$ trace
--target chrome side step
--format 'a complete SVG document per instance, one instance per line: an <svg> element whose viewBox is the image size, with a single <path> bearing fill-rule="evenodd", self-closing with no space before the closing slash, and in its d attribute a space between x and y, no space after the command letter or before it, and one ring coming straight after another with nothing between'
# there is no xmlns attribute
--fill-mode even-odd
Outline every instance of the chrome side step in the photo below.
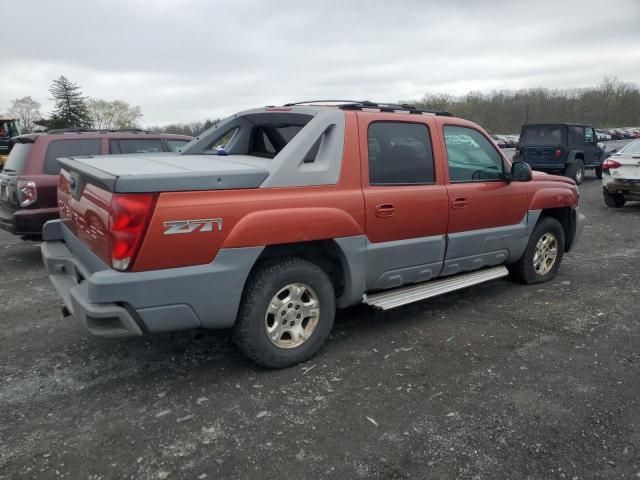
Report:
<svg viewBox="0 0 640 480"><path fill-rule="evenodd" d="M452 277L401 287L391 290L379 292L368 295L364 294L363 303L385 310L390 309L450 292L488 281L507 276L509 272L505 266L498 266L484 269L469 273L456 275Z"/></svg>

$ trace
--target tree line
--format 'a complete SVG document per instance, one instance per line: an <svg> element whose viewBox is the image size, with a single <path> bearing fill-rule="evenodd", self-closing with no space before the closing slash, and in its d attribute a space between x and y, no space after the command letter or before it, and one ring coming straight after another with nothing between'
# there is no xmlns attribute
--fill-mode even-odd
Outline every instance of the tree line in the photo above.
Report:
<svg viewBox="0 0 640 480"><path fill-rule="evenodd" d="M461 96L437 93L427 93L419 101L402 101L424 109L448 111L456 115L478 123L492 133L517 133L524 123L561 122L573 122L590 124L600 128L615 127L640 126L640 87L636 84L619 81L615 78L605 78L599 85L587 88L569 89L532 88L519 90L503 90L486 93L473 91ZM79 86L62 75L51 83L49 91L55 103L53 110L46 117L40 112L41 104L29 96L11 101L9 112L17 116L24 130L31 131L39 126L47 129L77 127L107 130L137 128L143 115L140 107L120 100L111 101L84 97ZM218 120L209 120L149 127L153 131L195 136L212 126Z"/></svg>
<svg viewBox="0 0 640 480"><path fill-rule="evenodd" d="M598 128L640 126L640 88L637 84L622 82L615 78L605 78L598 86L576 89L563 89L531 88L514 91L510 90L493 91L489 93L470 92L462 96L455 96L446 94L428 93L420 100L403 102L412 104L420 108L447 111L457 116L476 122L492 133L519 133L521 125L528 123L571 122L590 124Z"/></svg>
<svg viewBox="0 0 640 480"><path fill-rule="evenodd" d="M41 112L41 103L28 96L12 100L8 111L17 117L23 130L27 133L39 129L51 129L80 128L106 130L138 128L139 120L143 115L139 106L135 106L121 100L110 101L85 97L79 86L64 76L52 81L49 91L54 102L54 109L45 117Z"/></svg>

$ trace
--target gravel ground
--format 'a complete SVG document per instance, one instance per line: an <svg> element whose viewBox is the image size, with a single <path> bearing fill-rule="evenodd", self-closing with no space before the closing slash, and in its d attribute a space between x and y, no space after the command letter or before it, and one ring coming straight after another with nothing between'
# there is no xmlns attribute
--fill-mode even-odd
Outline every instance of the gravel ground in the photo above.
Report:
<svg viewBox="0 0 640 480"><path fill-rule="evenodd" d="M226 332L188 332L109 341L88 336L72 319L59 319L58 300L42 269L38 245L0 233L0 444L0 479L39 478L106 479L208 479L281 478L397 479L401 478L528 479L640 478L640 319L638 312L640 269L640 203L632 203L619 211L605 208L599 182L590 175L581 188L583 210L589 218L580 246L565 258L556 280L540 286L524 286L500 280L384 313L363 306L340 311L329 344L309 363L281 371L265 371L253 365L236 350Z"/></svg>

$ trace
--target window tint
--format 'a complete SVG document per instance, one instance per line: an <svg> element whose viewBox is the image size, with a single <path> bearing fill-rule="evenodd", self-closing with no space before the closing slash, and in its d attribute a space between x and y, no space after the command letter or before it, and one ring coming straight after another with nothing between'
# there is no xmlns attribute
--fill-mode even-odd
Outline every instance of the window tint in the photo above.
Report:
<svg viewBox="0 0 640 480"><path fill-rule="evenodd" d="M59 174L61 166L56 159L62 157L99 155L101 152L101 139L68 139L64 140L59 140L51 141L47 148L44 165L43 173L54 175Z"/></svg>
<svg viewBox="0 0 640 480"><path fill-rule="evenodd" d="M189 142L187 140L169 139L165 139L166 142L170 152L176 152L184 146L184 145Z"/></svg>
<svg viewBox="0 0 640 480"><path fill-rule="evenodd" d="M463 127L445 126L444 131L450 177L451 182L464 182L503 179L503 157L498 153L487 138L479 132L470 128Z"/></svg>
<svg viewBox="0 0 640 480"><path fill-rule="evenodd" d="M577 126L569 126L569 136L570 142L569 142L571 146L580 146L584 145L585 139L584 128Z"/></svg>
<svg viewBox="0 0 640 480"><path fill-rule="evenodd" d="M563 144L562 126L558 125L557 126L549 125L540 125L536 126L532 126L526 127L521 140L521 144L524 146L557 146Z"/></svg>
<svg viewBox="0 0 640 480"><path fill-rule="evenodd" d="M369 179L371 185L381 185L424 184L433 183L435 179L432 149L428 130L425 124L402 122L374 122L369 125L368 134Z"/></svg>
<svg viewBox="0 0 640 480"><path fill-rule="evenodd" d="M33 144L31 143L16 143L10 153L3 170L10 171L19 175L19 174L23 173L27 163L28 156Z"/></svg>
<svg viewBox="0 0 640 480"><path fill-rule="evenodd" d="M125 139L111 140L110 144L111 154L124 154L147 153L155 153L164 151L161 139L139 139Z"/></svg>

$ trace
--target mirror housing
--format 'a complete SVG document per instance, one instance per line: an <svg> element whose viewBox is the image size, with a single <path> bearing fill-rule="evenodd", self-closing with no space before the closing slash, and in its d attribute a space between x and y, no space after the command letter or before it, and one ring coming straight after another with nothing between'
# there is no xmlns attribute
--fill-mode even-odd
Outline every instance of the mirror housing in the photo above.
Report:
<svg viewBox="0 0 640 480"><path fill-rule="evenodd" d="M511 166L511 170L507 178L510 181L527 182L532 180L532 170L529 164L523 161L514 161Z"/></svg>

